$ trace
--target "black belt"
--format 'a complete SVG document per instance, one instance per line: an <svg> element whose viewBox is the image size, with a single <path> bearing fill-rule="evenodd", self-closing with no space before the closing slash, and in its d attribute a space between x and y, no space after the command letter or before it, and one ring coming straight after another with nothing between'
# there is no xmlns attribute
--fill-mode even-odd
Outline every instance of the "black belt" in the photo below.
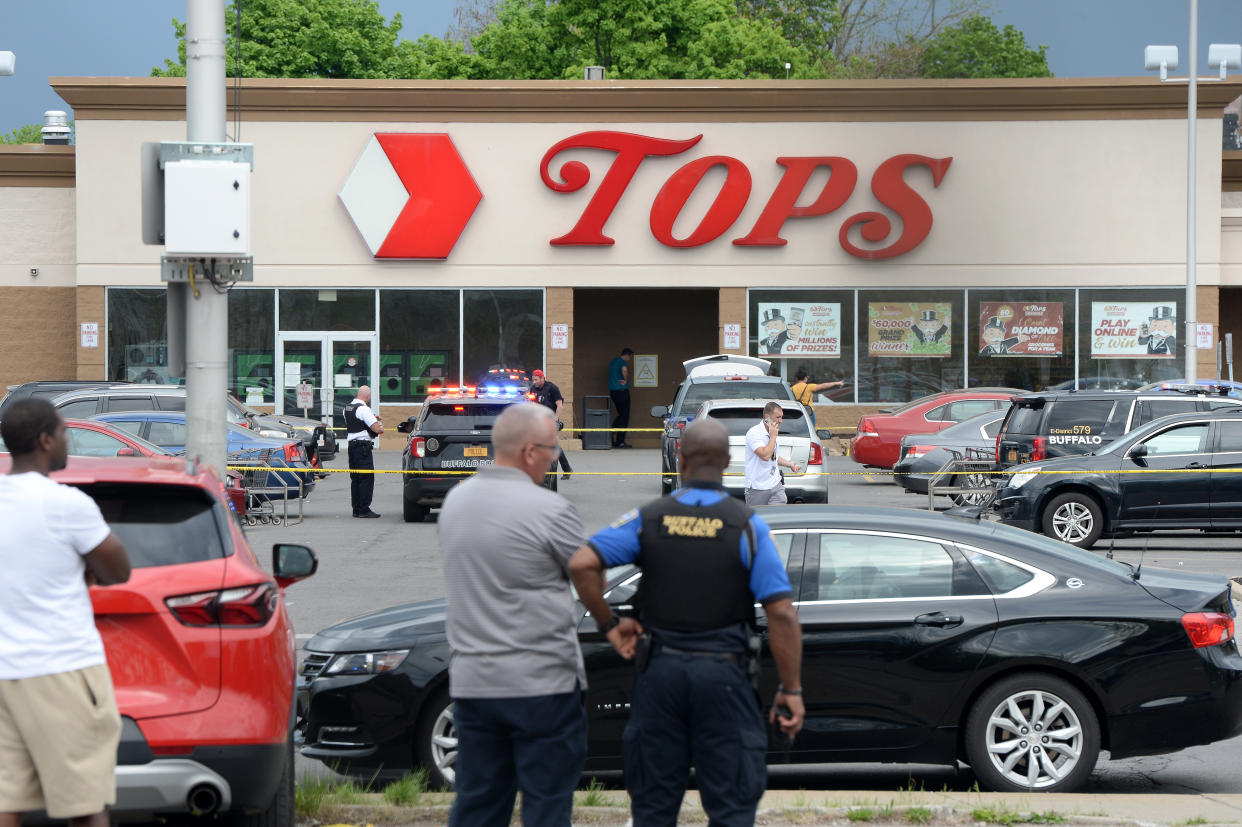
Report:
<svg viewBox="0 0 1242 827"><path fill-rule="evenodd" d="M686 655L696 657L706 657L724 660L741 666L742 658L740 654L732 652L704 651L691 651L660 644L659 648L656 653L665 653L675 655Z"/></svg>

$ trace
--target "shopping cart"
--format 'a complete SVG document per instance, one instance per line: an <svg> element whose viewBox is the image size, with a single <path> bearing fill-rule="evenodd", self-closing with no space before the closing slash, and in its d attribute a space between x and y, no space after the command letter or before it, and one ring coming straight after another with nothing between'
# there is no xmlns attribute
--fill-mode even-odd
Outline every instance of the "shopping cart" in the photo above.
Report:
<svg viewBox="0 0 1242 827"><path fill-rule="evenodd" d="M997 468L994 449L968 448L963 451L948 449L952 455L931 477L928 484L928 510L935 510L935 495L943 495L951 497L956 505L978 506L986 509L991 505L997 493L999 477L993 473Z"/></svg>
<svg viewBox="0 0 1242 827"><path fill-rule="evenodd" d="M246 493L246 513L242 518L247 525L295 525L303 522L303 486L301 474L293 471L270 471L272 460L271 456L257 459L230 460L230 465L241 472ZM296 497L297 507L296 521L290 522L289 500Z"/></svg>

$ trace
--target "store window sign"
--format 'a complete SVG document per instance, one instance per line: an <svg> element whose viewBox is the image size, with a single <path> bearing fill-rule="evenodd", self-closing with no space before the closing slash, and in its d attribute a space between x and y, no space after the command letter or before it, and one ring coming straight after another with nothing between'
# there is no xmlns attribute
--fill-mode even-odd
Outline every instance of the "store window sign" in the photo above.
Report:
<svg viewBox="0 0 1242 827"><path fill-rule="evenodd" d="M1092 333L1091 344L1091 358L1174 358L1177 354L1177 318L1175 305L1162 302L1110 302L1091 302Z"/></svg>
<svg viewBox="0 0 1242 827"><path fill-rule="evenodd" d="M1007 356L1060 356L1063 350L1063 304L1059 302L980 302L979 307L979 354L984 357Z"/></svg>
<svg viewBox="0 0 1242 827"><path fill-rule="evenodd" d="M723 236L739 217L751 197L752 181L749 169L741 160L725 155L712 155L689 161L670 176L657 195L650 210L650 231L662 245L679 248L703 246ZM572 149L598 149L617 153L571 232L551 239L551 246L606 246L616 243L603 230L641 164L649 157L678 156L700 143L702 134L682 141L614 131L591 131L567 138L550 147L541 160L540 175L545 185L557 193L575 193L591 182L591 170L579 160L566 161L553 177L551 164L561 152ZM886 214L867 210L848 217L839 228L839 243L846 252L861 259L889 259L912 251L930 234L934 215L924 198L905 181L905 172L917 166L930 170L933 187L939 187L952 161L952 157L939 158L903 153L881 163L871 177L871 189L877 200L900 218L901 233L893 240L893 223ZM775 158L785 171L752 229L731 243L738 246L785 246L780 232L788 219L830 215L844 205L854 191L859 177L856 165L847 158L832 156L791 156ZM698 226L685 237L674 236L673 227L687 201L709 171L720 166L727 172L724 183ZM827 181L809 205L797 206L813 173L822 168L831 171ZM854 227L863 241L873 244L891 242L881 248L860 248L850 238Z"/></svg>
<svg viewBox="0 0 1242 827"><path fill-rule="evenodd" d="M945 302L869 302L868 307L868 355L873 358L896 357L951 357L952 304Z"/></svg>
<svg viewBox="0 0 1242 827"><path fill-rule="evenodd" d="M840 303L816 304L795 302L791 303L759 303L757 308L762 332L758 347L758 354L785 357L839 358L841 353L841 336L840 332L841 308Z"/></svg>

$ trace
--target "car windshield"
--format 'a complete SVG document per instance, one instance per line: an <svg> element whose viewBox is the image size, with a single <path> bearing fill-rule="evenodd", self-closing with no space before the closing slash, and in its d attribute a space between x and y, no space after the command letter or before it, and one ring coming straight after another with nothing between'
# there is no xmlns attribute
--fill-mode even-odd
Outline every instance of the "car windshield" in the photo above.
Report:
<svg viewBox="0 0 1242 827"><path fill-rule="evenodd" d="M792 398L786 386L780 382L748 379L690 383L681 404L682 414L695 414L704 402L714 399L770 399L783 400Z"/></svg>
<svg viewBox="0 0 1242 827"><path fill-rule="evenodd" d="M454 402L450 400L431 404L426 407L426 411L419 426L419 430L490 430L493 426L494 420L509 404L503 403L475 403L467 401Z"/></svg>
<svg viewBox="0 0 1242 827"><path fill-rule="evenodd" d="M199 489L187 486L107 483L80 486L98 505L106 522L124 546L133 568L156 567L223 558L226 552L220 525L214 510L214 501Z"/></svg>
<svg viewBox="0 0 1242 827"><path fill-rule="evenodd" d="M762 418L762 406L750 408L718 408L710 409L707 414L709 418L719 421L727 427L730 436L744 436L750 428L759 423ZM779 435L808 437L808 431L803 413L799 411L786 409L779 431Z"/></svg>

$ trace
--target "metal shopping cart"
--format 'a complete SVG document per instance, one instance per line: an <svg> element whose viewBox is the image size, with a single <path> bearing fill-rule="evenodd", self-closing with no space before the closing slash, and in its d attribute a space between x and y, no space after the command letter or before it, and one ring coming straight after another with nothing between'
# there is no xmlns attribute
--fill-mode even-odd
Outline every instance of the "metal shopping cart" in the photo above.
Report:
<svg viewBox="0 0 1242 827"><path fill-rule="evenodd" d="M986 509L994 501L998 488L999 477L993 473L997 468L994 450L979 448L966 448L964 452L950 449L951 456L930 479L928 485L928 509L935 511L935 497L939 495L950 496L957 506L978 506Z"/></svg>
<svg viewBox="0 0 1242 827"><path fill-rule="evenodd" d="M247 511L243 518L247 525L295 525L303 522L303 483L301 474L292 470L275 470L276 459L270 455L257 458L231 459L229 464L242 473L246 493ZM291 498L296 499L297 506L296 521L290 522L289 503Z"/></svg>

